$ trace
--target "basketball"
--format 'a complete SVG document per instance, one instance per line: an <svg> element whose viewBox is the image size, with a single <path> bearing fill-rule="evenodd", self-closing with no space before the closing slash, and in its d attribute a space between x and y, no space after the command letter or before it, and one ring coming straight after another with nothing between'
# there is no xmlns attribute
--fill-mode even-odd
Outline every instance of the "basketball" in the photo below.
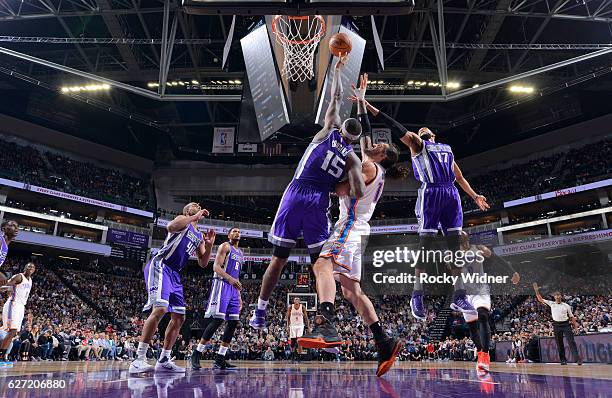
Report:
<svg viewBox="0 0 612 398"><path fill-rule="evenodd" d="M330 50L334 56L338 57L342 54L343 56L347 55L351 52L352 48L352 43L350 37L345 33L338 33L333 35L329 42L329 46Z"/></svg>

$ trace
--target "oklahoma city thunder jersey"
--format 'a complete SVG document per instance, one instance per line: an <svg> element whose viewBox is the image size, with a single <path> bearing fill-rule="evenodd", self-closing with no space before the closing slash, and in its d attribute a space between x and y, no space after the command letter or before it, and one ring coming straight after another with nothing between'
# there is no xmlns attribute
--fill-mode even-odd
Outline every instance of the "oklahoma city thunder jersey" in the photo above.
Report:
<svg viewBox="0 0 612 398"><path fill-rule="evenodd" d="M333 129L325 139L319 142L313 142L309 145L301 159L294 175L293 181L302 182L312 186L318 187L325 191L330 192L334 190L335 186L343 177L346 160L348 155L353 149L351 145L347 143L337 129Z"/></svg>
<svg viewBox="0 0 612 398"><path fill-rule="evenodd" d="M12 286L12 290L11 295L8 301L11 303L13 303L25 306L27 303L32 286L32 279L27 279L24 274L21 274L22 278L22 282L16 285Z"/></svg>
<svg viewBox="0 0 612 398"><path fill-rule="evenodd" d="M188 260L193 254L197 248L203 241L202 233L196 230L191 223L184 230L173 233L169 232L164 243L156 255L157 258L161 258L164 264L175 271L180 272Z"/></svg>
<svg viewBox="0 0 612 398"><path fill-rule="evenodd" d="M367 225L371 218L375 209L376 205L382 194L384 188L385 178L385 170L375 162L376 172L376 177L366 185L366 189L363 196L359 199L348 196L340 197L340 212L339 219L336 225L345 225L345 228L351 228L353 223L360 225ZM363 234L369 234L369 227L366 231L362 231Z"/></svg>
<svg viewBox="0 0 612 398"><path fill-rule="evenodd" d="M445 144L431 142L423 139L423 147L420 153L412 157L413 172L417 180L426 183L435 183L442 184L446 183L450 184L455 182L455 177L453 168L454 156L451 147Z"/></svg>

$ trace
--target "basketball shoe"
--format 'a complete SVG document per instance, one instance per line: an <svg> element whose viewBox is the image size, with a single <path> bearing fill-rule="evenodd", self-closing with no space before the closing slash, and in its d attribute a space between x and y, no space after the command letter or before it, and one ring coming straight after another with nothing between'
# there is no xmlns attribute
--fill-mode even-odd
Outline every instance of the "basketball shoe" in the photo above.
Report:
<svg viewBox="0 0 612 398"><path fill-rule="evenodd" d="M478 370L484 371L488 372L490 368L490 358L489 353L485 352L478 352L477 369Z"/></svg>
<svg viewBox="0 0 612 398"><path fill-rule="evenodd" d="M403 348L403 344L399 339L389 338L384 340L376 343L377 348L378 366L376 374L378 378L379 377L383 376L393 365L399 352Z"/></svg>
<svg viewBox="0 0 612 398"><path fill-rule="evenodd" d="M185 373L186 369L176 365L173 360L167 357L159 359L155 366L155 372L166 373Z"/></svg>
<svg viewBox="0 0 612 398"><path fill-rule="evenodd" d="M424 306L423 297L423 293L419 291L413 291L411 298L410 303L411 312L414 318L422 321L426 320L426 314Z"/></svg>
<svg viewBox="0 0 612 398"><path fill-rule="evenodd" d="M249 321L249 325L253 328L257 330L261 330L266 328L266 310L262 310L256 309L253 313L253 314Z"/></svg>
<svg viewBox="0 0 612 398"><path fill-rule="evenodd" d="M132 374L136 374L148 372L154 370L154 368L151 364L150 365L146 359L135 359L130 365L129 369L129 373Z"/></svg>
<svg viewBox="0 0 612 398"><path fill-rule="evenodd" d="M312 332L304 335L303 337L298 338L298 345L307 348L329 348L342 345L342 341L335 327L332 322L322 315L317 315L315 318L315 325Z"/></svg>

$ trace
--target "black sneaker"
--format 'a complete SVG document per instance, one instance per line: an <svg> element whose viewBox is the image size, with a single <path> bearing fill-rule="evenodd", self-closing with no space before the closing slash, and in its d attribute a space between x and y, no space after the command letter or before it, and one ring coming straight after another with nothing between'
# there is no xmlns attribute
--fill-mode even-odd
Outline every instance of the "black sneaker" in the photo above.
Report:
<svg viewBox="0 0 612 398"><path fill-rule="evenodd" d="M225 358L218 355L215 360L213 364L213 369L225 370L228 369L227 364L227 363L225 360Z"/></svg>
<svg viewBox="0 0 612 398"><path fill-rule="evenodd" d="M398 339L388 338L384 340L376 343L378 355L378 366L376 374L378 378L379 377L383 376L393 365L399 352L403 348L403 343Z"/></svg>
<svg viewBox="0 0 612 398"><path fill-rule="evenodd" d="M225 363L226 369L233 370L231 369L236 369L237 367L237 366L230 363L224 358L225 359L223 359Z"/></svg>
<svg viewBox="0 0 612 398"><path fill-rule="evenodd" d="M200 358L201 358L201 354L199 351L195 350L192 354L191 358L192 368L192 369L197 370L201 369Z"/></svg>
<svg viewBox="0 0 612 398"><path fill-rule="evenodd" d="M315 318L315 325L312 332L303 336L303 337L298 338L298 345L307 348L332 348L342 345L342 341L334 325L328 319L321 315L317 315Z"/></svg>
<svg viewBox="0 0 612 398"><path fill-rule="evenodd" d="M565 361L561 361L561 365L567 365L567 361L563 360Z"/></svg>

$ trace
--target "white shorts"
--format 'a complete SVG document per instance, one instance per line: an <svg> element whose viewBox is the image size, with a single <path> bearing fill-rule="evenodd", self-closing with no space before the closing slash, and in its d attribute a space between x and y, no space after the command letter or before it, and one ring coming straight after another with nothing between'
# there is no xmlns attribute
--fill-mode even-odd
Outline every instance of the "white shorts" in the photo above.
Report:
<svg viewBox="0 0 612 398"><path fill-rule="evenodd" d="M334 264L334 275L336 280L339 281L339 273L358 282L361 280L362 260L362 236L369 236L369 224L355 224L351 227L346 225L346 222L337 222L333 232L327 241L323 246L319 257L331 258Z"/></svg>
<svg viewBox="0 0 612 398"><path fill-rule="evenodd" d="M302 337L304 332L304 325L299 325L295 326L290 326L290 339Z"/></svg>
<svg viewBox="0 0 612 398"><path fill-rule="evenodd" d="M18 331L20 331L25 312L25 306L21 304L15 302L9 299L3 306L2 319L2 325L3 329L8 330L15 329Z"/></svg>
<svg viewBox="0 0 612 398"><path fill-rule="evenodd" d="M467 295L467 299L470 304L476 309L483 307L489 310L491 309L491 299L490 295ZM478 314L469 314L463 313L465 321L469 323L478 320Z"/></svg>

